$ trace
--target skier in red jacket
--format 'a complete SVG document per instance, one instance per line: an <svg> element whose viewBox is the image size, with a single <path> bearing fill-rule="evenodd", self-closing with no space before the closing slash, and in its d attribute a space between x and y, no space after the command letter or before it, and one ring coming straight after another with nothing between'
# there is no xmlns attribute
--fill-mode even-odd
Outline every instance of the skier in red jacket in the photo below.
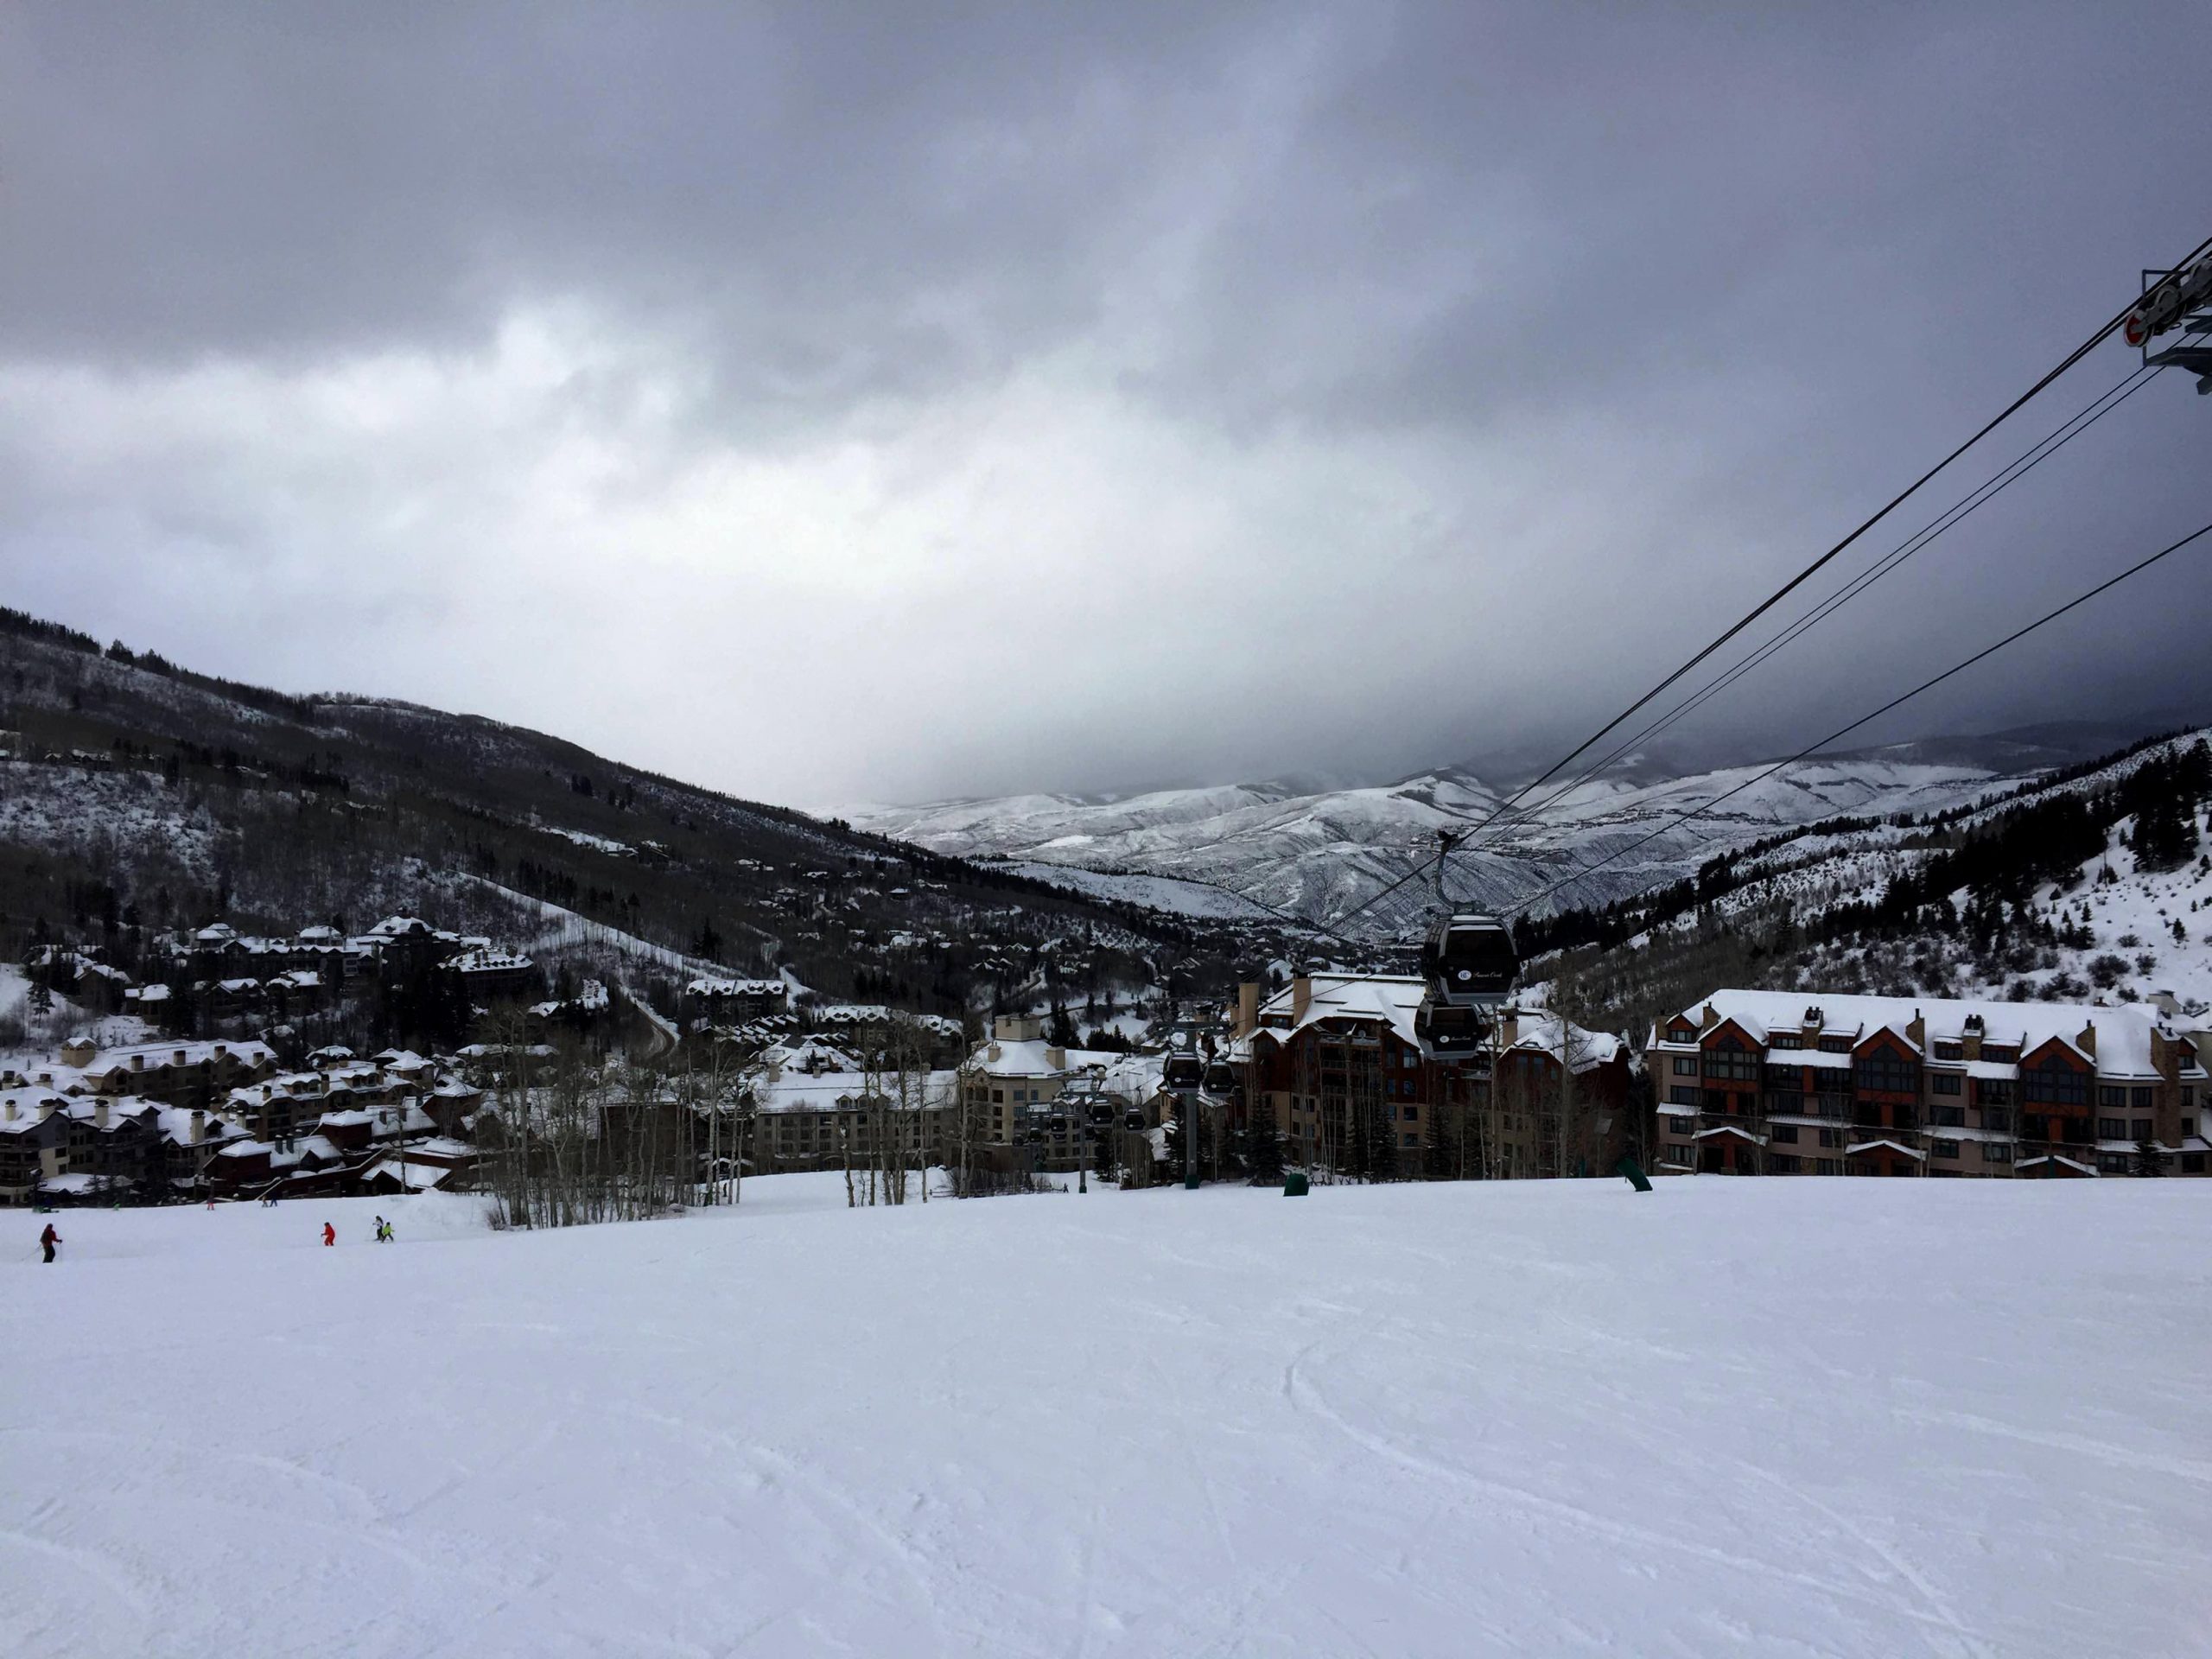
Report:
<svg viewBox="0 0 2212 1659"><path fill-rule="evenodd" d="M323 1227L323 1243L325 1247L334 1246L335 1237L334 1226L327 1221Z"/></svg>
<svg viewBox="0 0 2212 1659"><path fill-rule="evenodd" d="M62 1241L52 1224L48 1223L44 1229L39 1241L42 1248L44 1262L50 1264L56 1260L56 1248Z"/></svg>

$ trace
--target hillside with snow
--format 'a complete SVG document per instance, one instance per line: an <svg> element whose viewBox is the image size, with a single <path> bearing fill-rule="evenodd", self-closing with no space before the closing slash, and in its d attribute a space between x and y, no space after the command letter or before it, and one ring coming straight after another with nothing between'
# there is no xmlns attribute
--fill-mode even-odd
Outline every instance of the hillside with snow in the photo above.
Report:
<svg viewBox="0 0 2212 1659"><path fill-rule="evenodd" d="M1116 800L1036 795L908 808L873 808L855 817L860 826L952 855L986 856L1103 873L1164 877L1229 891L1325 924L1352 912L1433 852L1438 830L1467 831L1485 822L1510 791L1450 768L1383 786L1300 794L1264 786L1164 791ZM1513 812L1452 860L1452 896L1471 906L1506 907L1566 880L1569 884L1543 908L1603 903L1694 871L1715 853L1827 817L1937 811L2018 784L2026 775L1963 761L1933 761L1875 752L1793 765L1736 794L1714 810L1579 879L1576 872L1619 852L1676 814L1738 789L1763 768L1751 765L1653 780L1599 779L1556 796L1554 785L1531 794L1541 813ZM1401 933L1429 902L1421 883L1411 884L1360 918L1377 936Z"/></svg>
<svg viewBox="0 0 2212 1659"><path fill-rule="evenodd" d="M427 1198L62 1213L62 1261L39 1265L30 1215L9 1221L0 1268L0 1393L12 1402L0 1493L0 1649L18 1659L319 1655L821 1655L1351 1656L1821 1654L1834 1659L2172 1654L2202 1650L2201 1542L2212 1516L2211 1261L2196 1184L1686 1180L1639 1196L1615 1180L1321 1187L1303 1201L1236 1187L1029 1197L848 1211L836 1175L748 1179L741 1206L662 1222L493 1235L467 1200ZM369 1242L376 1211L396 1217L397 1243ZM1868 1241L1910 1271L1868 1271Z"/></svg>
<svg viewBox="0 0 2212 1659"><path fill-rule="evenodd" d="M2137 745L2094 766L2071 768L1917 824L1815 824L1714 859L1690 882L1647 893L1614 914L1578 913L1522 929L1525 942L1540 952L1563 948L1579 991L1628 1029L1718 984L2007 1001L2132 1001L2166 993L2190 1019L2212 1012L2212 786L2192 779L2212 775L2212 728ZM1560 970L1561 957L1539 953L1529 970L1540 982ZM2169 823L2167 845L2145 842L2146 810Z"/></svg>
<svg viewBox="0 0 2212 1659"><path fill-rule="evenodd" d="M705 971L792 976L826 994L952 1015L1040 981L1046 952L1087 991L1141 991L1154 959L1211 958L1192 921L1256 914L1230 898L1168 883L1033 880L1002 862L983 866L638 769L550 736L473 716L344 695L292 696L214 678L13 612L0 610L0 959L17 962L48 942L100 951L118 970L136 975L152 942L221 918L257 935L410 913L458 933L527 943L536 965L614 971L633 984Z"/></svg>

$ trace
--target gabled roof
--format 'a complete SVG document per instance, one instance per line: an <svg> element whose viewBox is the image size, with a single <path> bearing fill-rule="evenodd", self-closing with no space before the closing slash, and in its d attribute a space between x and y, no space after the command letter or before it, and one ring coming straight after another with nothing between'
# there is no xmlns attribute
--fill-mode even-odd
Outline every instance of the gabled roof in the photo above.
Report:
<svg viewBox="0 0 2212 1659"><path fill-rule="evenodd" d="M1722 988L1700 998L1655 1027L1655 1038L1663 1041L1666 1025L1681 1019L1698 1027L1708 1006L1719 1020L1732 1020L1767 1043L1774 1032L1800 1032L1810 1007L1821 1011L1824 1035L1851 1035L1856 1046L1879 1030L1891 1030L1910 1044L1907 1029L1916 1017L1923 1021L1928 1049L1938 1041L1963 1041L1969 1020L1979 1019L1985 1043L2019 1048L2023 1056L2056 1038L2087 1058L2079 1040L2085 1028L2095 1031L2095 1066L2105 1076L2154 1077L2151 1043L2154 1032L2174 1042L2183 1040L2181 1032L2152 1004L2126 1004L2113 1007L2034 1002L1989 1002L1948 999L1834 995L1801 990L1779 991Z"/></svg>
<svg viewBox="0 0 2212 1659"><path fill-rule="evenodd" d="M1302 1016L1294 1013L1295 985L1287 987L1262 1002L1258 1012L1259 1026L1254 1036L1265 1033L1280 1039L1315 1023L1332 1019L1346 1019L1388 1026L1405 1044L1415 1044L1414 1018L1427 989L1423 980L1414 976L1318 974L1310 977L1310 999Z"/></svg>

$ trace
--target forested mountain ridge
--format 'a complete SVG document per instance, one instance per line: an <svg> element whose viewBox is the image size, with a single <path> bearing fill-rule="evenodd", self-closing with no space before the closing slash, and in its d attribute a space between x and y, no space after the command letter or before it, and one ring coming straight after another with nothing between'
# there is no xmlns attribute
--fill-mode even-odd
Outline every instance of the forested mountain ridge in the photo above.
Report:
<svg viewBox="0 0 2212 1659"><path fill-rule="evenodd" d="M953 1014L1045 974L1040 955L1058 949L1068 977L1136 982L1160 963L1192 961L1217 944L1186 918L1061 890L784 808L742 800L613 760L554 736L404 702L338 696L298 696L224 681L15 612L0 613L0 727L10 758L0 761L0 957L18 960L35 938L67 937L126 948L132 937L228 918L241 927L286 931L314 921L359 927L395 911L528 944L562 912L666 950L669 966L720 965L740 973L785 969L824 992Z"/></svg>

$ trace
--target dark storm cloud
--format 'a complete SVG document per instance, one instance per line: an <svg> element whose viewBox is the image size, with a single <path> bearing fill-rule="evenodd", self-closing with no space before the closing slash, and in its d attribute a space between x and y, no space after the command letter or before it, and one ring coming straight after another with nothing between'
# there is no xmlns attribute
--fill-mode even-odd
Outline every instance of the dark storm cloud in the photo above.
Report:
<svg viewBox="0 0 2212 1659"><path fill-rule="evenodd" d="M2172 39L2190 10L2047 9L969 9L472 6L105 8L27 6L0 37L0 563L13 600L249 678L349 686L479 708L711 781L800 801L1328 769L1375 774L1579 734L1977 424L2118 303L2139 264L2182 251L2212 226L2185 166L2202 101ZM2195 524L2207 413L2171 375L1685 734L1767 751L1822 730ZM2200 690L2201 560L1986 672L1928 717L1993 721L2115 711ZM2063 387L2050 422L2125 372L2115 346ZM1968 472L1868 550L1883 550L1981 474Z"/></svg>

